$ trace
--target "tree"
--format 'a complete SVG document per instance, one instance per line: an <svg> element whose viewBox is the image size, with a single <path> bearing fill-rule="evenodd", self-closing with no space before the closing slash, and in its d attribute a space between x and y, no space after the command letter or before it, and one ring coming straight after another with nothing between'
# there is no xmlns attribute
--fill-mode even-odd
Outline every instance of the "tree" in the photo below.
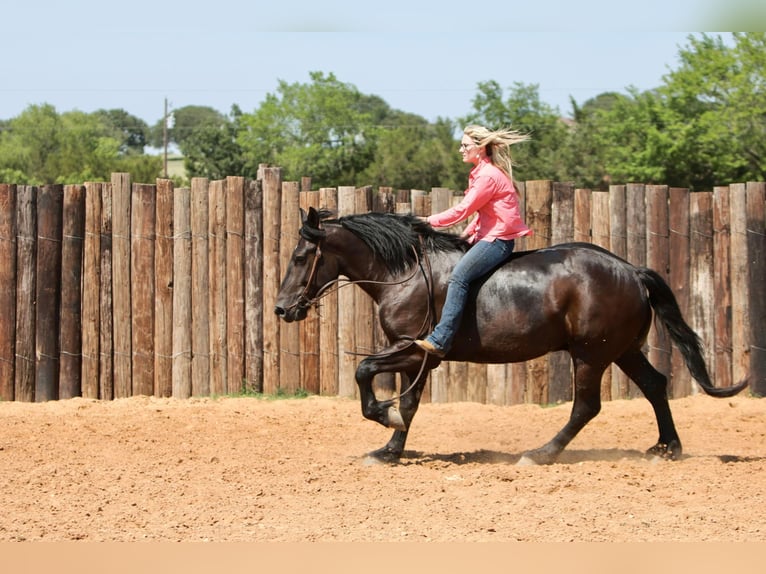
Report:
<svg viewBox="0 0 766 574"><path fill-rule="evenodd" d="M225 116L212 107L191 105L176 109L171 112L172 117L169 121L168 132L168 143L173 143L182 148L187 141L193 139L195 130L205 127L221 128L229 122ZM151 130L151 146L161 149L164 145L164 127L165 119L163 118L154 125Z"/></svg>
<svg viewBox="0 0 766 574"><path fill-rule="evenodd" d="M193 130L190 137L185 138L180 148L184 158L184 164L188 177L205 177L211 179L222 179L230 175L246 175L250 177L256 177L256 173L246 169L243 151L237 141L237 135L240 128L240 120L242 113L238 107L234 105L231 115L231 119L220 125L215 125L211 123L201 125Z"/></svg>
<svg viewBox="0 0 766 574"><path fill-rule="evenodd" d="M106 125L111 127L113 131L112 137L121 142L119 152L124 155L131 154L141 154L148 143L150 130L146 122L122 109L114 109L108 110L102 109L95 112L94 115Z"/></svg>
<svg viewBox="0 0 766 574"><path fill-rule="evenodd" d="M113 123L104 120L104 115L100 113L88 114L77 111L58 114L53 106L45 104L30 106L17 117L7 122L4 130L0 134L0 169L4 180L30 184L63 183L82 183L88 180L108 180L112 172L121 170L127 156L121 155L122 137L116 138ZM141 168L141 173L148 177L153 166L157 166L150 179L157 177L160 166L151 160L136 155L136 159L130 162L132 168Z"/></svg>
<svg viewBox="0 0 766 574"><path fill-rule="evenodd" d="M512 156L517 167L514 176L520 179L530 180L535 179L563 179L566 173L565 153L568 144L569 128L566 122L562 119L558 109L542 102L539 97L539 89L537 85L525 85L516 81L510 89L507 96L496 81L488 81L477 84L479 92L472 102L474 111L462 120L463 124L480 124L492 129L507 127L532 135L531 140L515 147L512 151Z"/></svg>
<svg viewBox="0 0 766 574"><path fill-rule="evenodd" d="M365 98L353 85L340 82L334 75L312 72L310 84L279 82L277 94L268 94L260 107L251 114L243 114L238 140L244 154L246 172L253 174L261 162L282 166L286 178L296 180L309 174L316 186L335 186L357 182L357 176L368 166L374 153L377 130L374 113L379 101Z"/></svg>

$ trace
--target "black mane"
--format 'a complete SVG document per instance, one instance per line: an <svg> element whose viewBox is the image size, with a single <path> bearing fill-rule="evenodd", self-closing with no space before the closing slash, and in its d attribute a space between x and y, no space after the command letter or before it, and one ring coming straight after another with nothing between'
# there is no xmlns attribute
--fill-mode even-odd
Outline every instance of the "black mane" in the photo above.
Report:
<svg viewBox="0 0 766 574"><path fill-rule="evenodd" d="M455 234L436 231L424 221L412 215L405 215L369 212L371 213L344 216L334 220L325 220L326 223L336 223L355 234L371 249L375 257L383 261L391 272L404 272L416 261L415 252L422 258L424 248L429 252L446 251L465 251L468 247L468 243ZM328 212L321 212L320 216L329 217Z"/></svg>

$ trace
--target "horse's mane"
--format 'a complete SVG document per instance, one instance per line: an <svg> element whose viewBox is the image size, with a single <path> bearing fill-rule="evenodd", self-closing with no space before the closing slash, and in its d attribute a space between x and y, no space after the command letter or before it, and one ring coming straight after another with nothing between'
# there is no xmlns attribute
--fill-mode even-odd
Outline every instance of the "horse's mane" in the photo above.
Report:
<svg viewBox="0 0 766 574"><path fill-rule="evenodd" d="M434 230L429 224L412 215L406 215L374 212L344 216L333 220L331 211L321 210L319 219L328 224L336 223L359 237L372 251L375 257L383 262L391 272L404 272L416 261L416 257L422 257L424 250L431 252L448 251L466 251L469 244L457 235Z"/></svg>

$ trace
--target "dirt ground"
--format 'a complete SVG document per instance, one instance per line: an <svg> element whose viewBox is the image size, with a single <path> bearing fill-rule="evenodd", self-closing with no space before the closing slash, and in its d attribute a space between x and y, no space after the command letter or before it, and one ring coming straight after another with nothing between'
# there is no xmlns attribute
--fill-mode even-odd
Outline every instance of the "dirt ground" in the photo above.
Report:
<svg viewBox="0 0 766 574"><path fill-rule="evenodd" d="M414 421L404 459L394 466L374 463L364 455L386 443L391 431L364 419L357 400L319 397L283 400L235 398L176 400L143 397L109 402L79 399L39 404L0 403L0 541L346 541L538 541L764 541L766 537L766 400L740 396L729 400L697 396L671 402L685 450L683 460L672 462L647 459L642 452L657 440L655 422L648 403L641 399L605 403L600 415L586 427L554 465L536 467L514 466L524 451L547 442L569 417L570 404L546 408L530 405L503 407L470 403L422 405Z"/></svg>

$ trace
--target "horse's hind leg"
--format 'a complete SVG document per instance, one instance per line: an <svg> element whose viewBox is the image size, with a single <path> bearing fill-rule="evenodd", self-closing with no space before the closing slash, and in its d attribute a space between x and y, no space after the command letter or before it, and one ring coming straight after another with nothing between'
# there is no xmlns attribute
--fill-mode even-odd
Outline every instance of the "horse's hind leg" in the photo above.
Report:
<svg viewBox="0 0 766 574"><path fill-rule="evenodd" d="M600 412L601 404L601 380L605 367L589 364L580 359L574 358L575 375L573 408L568 422L557 434L553 439L542 447L525 453L518 464L522 465L535 464L549 464L554 462L558 456L586 424Z"/></svg>
<svg viewBox="0 0 766 574"><path fill-rule="evenodd" d="M674 460L680 458L682 451L681 443L674 424L667 396L667 378L653 367L638 348L627 352L615 362L636 384L653 407L658 425L659 437L657 444L650 448L646 453Z"/></svg>

